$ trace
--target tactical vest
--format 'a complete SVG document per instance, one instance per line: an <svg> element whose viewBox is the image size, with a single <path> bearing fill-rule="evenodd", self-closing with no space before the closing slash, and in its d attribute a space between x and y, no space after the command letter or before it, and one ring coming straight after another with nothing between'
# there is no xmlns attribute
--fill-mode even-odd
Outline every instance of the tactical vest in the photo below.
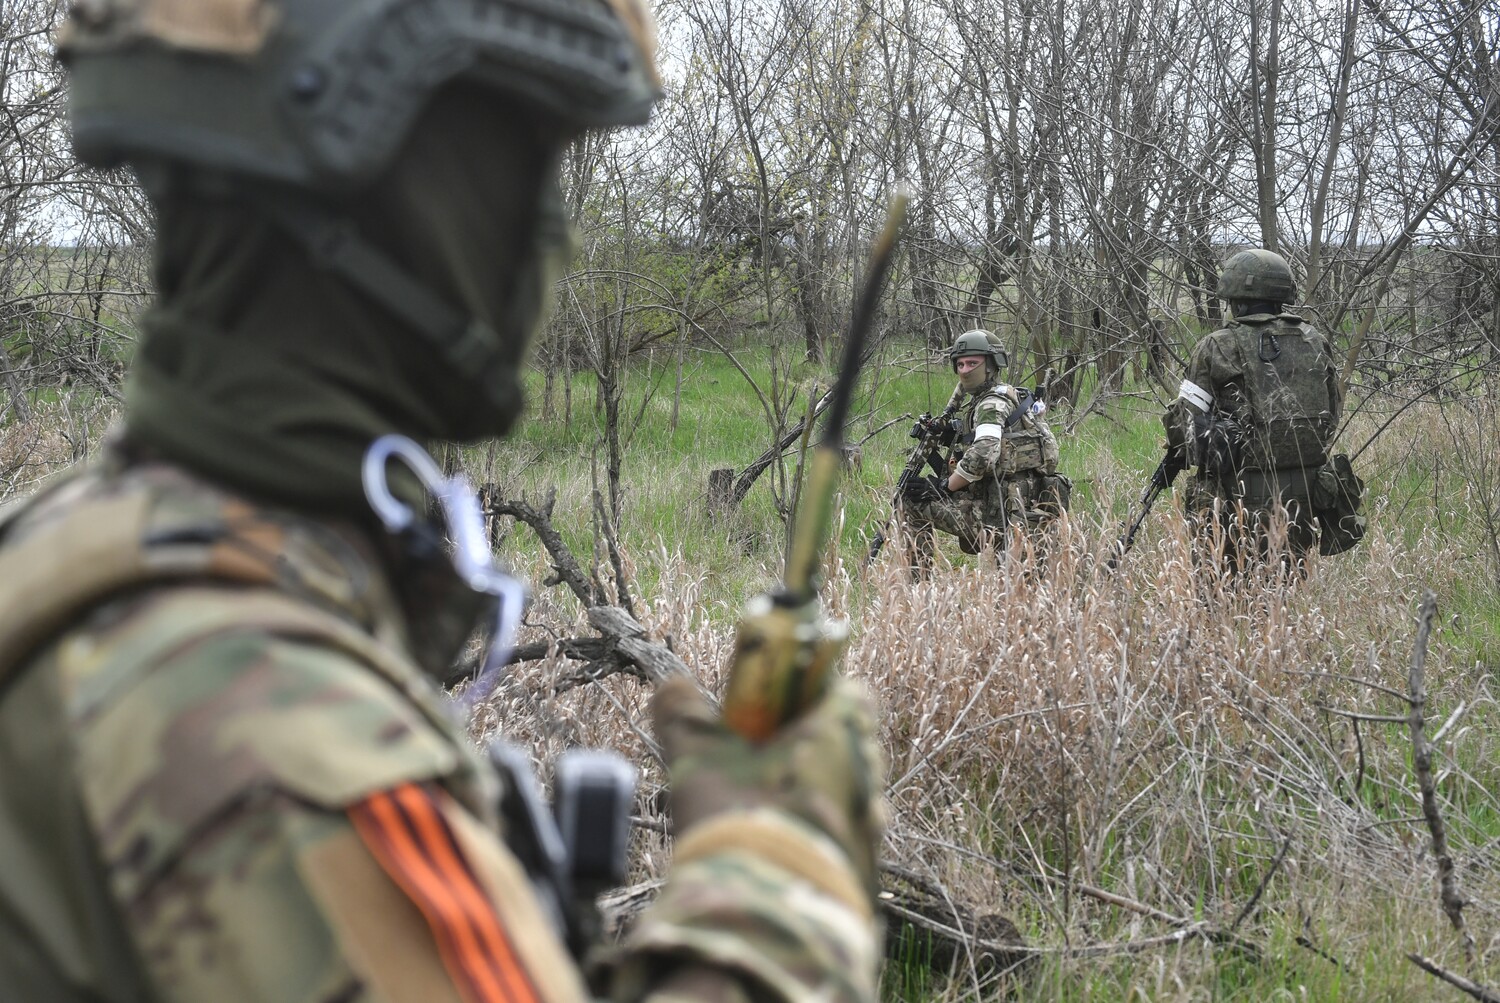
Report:
<svg viewBox="0 0 1500 1003"><path fill-rule="evenodd" d="M1216 403L1227 408L1236 425L1237 469L1245 471L1319 467L1326 461L1326 448L1333 435L1329 385L1332 363L1325 339L1295 316L1285 314L1274 318L1237 320L1228 325L1241 359L1242 380Z"/></svg>
<svg viewBox="0 0 1500 1003"><path fill-rule="evenodd" d="M1059 453L1055 438L1043 421L1030 412L1031 397L1027 391L1019 390L1020 402L1014 405L996 386L975 395L960 419L960 435L954 456L958 460L974 441L976 428L976 413L982 404L991 403L996 405L1004 417L1000 438L1002 446L993 470L995 477L1004 478L1033 471L1044 475L1056 473Z"/></svg>

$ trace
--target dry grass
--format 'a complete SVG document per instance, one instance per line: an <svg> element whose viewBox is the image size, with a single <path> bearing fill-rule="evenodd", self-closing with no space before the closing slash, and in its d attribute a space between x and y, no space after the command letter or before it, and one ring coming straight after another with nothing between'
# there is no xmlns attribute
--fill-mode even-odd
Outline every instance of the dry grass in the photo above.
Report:
<svg viewBox="0 0 1500 1003"><path fill-rule="evenodd" d="M1484 398L1458 406L1420 405L1401 415L1357 463L1371 484L1369 537L1353 553L1315 562L1305 581L1270 575L1225 580L1196 560L1179 512L1164 498L1137 547L1112 577L1097 570L1143 473L1107 449L1074 478L1088 481L1093 505L1060 530L1044 563L1019 546L1000 561L957 559L914 585L892 548L867 572L858 552L832 553L825 604L855 626L843 671L865 681L880 703L893 810L885 857L942 885L958 901L1014 918L1041 957L1022 996L1046 1000L1449 999L1454 995L1403 960L1415 950L1493 985L1500 982L1500 716L1491 653L1500 646L1500 412ZM758 565L732 581L684 559L681 544L632 545L626 571L651 581L640 618L715 689L721 688L743 582L774 575L776 530L742 514L728 531L700 515L691 455L630 486L635 507L651 506L678 535L731 532ZM557 657L516 671L473 720L476 739L502 734L544 762L571 745L615 746L645 768L639 873L660 874L670 857L654 808L663 777L652 755L642 685L624 676L554 694L553 685L566 668ZM1427 659L1428 703L1443 808L1481 958L1470 971L1441 912L1403 725L1353 721L1339 711L1403 716L1405 704L1374 687L1402 688L1422 589L1438 593L1440 617ZM0 493L18 494L96 445L110 409L70 397L36 404L33 419L0 428ZM1173 925L1086 894L1089 887L1237 935L1263 949L1257 962L1200 942L1129 951ZM571 596L539 587L524 640L589 633ZM592 486L586 463L557 483L565 530L586 538ZM926 981L908 964L887 971L890 998L961 999L969 982ZM525 447L487 453L477 479L514 484L537 460ZM519 528L507 551L524 577L540 583L550 571ZM1361 444L1385 416L1360 416L1344 441ZM885 496L871 491L866 510L882 510Z"/></svg>
<svg viewBox="0 0 1500 1003"><path fill-rule="evenodd" d="M31 403L29 420L13 420L0 427L0 501L27 494L48 477L87 456L98 446L102 432L117 415L113 403L95 396L65 391L54 399Z"/></svg>
<svg viewBox="0 0 1500 1003"><path fill-rule="evenodd" d="M1437 590L1443 614L1428 655L1429 736L1460 706L1438 745L1441 795L1484 958L1476 976L1500 982L1500 874L1495 867L1500 829L1500 728L1492 670L1467 659L1474 633L1447 606L1475 588L1476 539L1392 519L1393 494L1374 485L1371 534L1355 553L1315 562L1305 582L1273 574L1226 580L1195 559L1179 514L1163 504L1142 542L1113 577L1096 570L1117 525L1086 516L1061 529L1044 566L1019 547L998 563L940 564L928 580L914 585L891 553L863 576L855 554L836 555L825 599L856 623L844 671L865 681L881 703L893 819L886 856L943 884L956 899L1011 916L1044 954L1030 998L1171 999L1243 998L1382 999L1446 998L1447 992L1400 957L1412 949L1464 967L1441 913L1409 765L1410 741L1401 725L1351 721L1336 710L1404 716L1405 705L1360 681L1403 689L1421 588ZM635 680L621 679L542 699L557 663L539 663L514 677L479 725L532 745L541 760L572 744L611 744L647 762L643 693ZM721 685L733 621L675 552L642 555L663 579L642 618L714 687ZM1166 933L1171 925L1079 894L1084 885L1102 888L1178 917L1229 929L1266 950L1255 965L1206 946L1082 957L1076 948ZM1454 448L1433 408L1405 417L1412 431L1378 442L1360 466L1395 471L1410 450ZM1107 513L1134 491L1131 470L1096 470L1094 498ZM646 838L644 870L657 871L666 857L659 836ZM532 622L568 622L574 615L564 604L534 611ZM934 999L961 995L963 980L925 991ZM648 765L648 788L660 784L660 772Z"/></svg>

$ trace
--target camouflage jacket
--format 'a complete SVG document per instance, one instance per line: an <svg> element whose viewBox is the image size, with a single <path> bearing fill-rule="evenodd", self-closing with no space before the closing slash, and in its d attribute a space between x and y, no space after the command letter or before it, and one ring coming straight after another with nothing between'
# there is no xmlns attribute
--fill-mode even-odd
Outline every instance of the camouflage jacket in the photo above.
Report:
<svg viewBox="0 0 1500 1003"><path fill-rule="evenodd" d="M24 504L5 520L0 557L0 898L0 983L7 999L59 1001L580 1001L587 995L578 971L554 935L518 863L497 837L497 779L449 718L442 695L409 658L403 618L368 543L353 529L247 504L166 465L127 466L110 456ZM829 855L824 840L788 821L770 854L729 841L680 864L620 955L620 1000L872 999L876 943L870 919L777 860Z"/></svg>
<svg viewBox="0 0 1500 1003"><path fill-rule="evenodd" d="M1044 420L1028 411L1013 421L1009 420L1021 403L1020 394L1010 385L995 382L974 394L959 419L959 443L954 450L958 473L973 484L1033 471L1049 474L1056 472L1059 455L1056 439Z"/></svg>
<svg viewBox="0 0 1500 1003"><path fill-rule="evenodd" d="M1218 423L1236 472L1321 467L1342 415L1343 393L1331 347L1325 337L1291 313L1276 316L1261 314L1239 318L1202 339L1194 348L1178 398L1163 417L1170 449L1184 451L1188 463L1204 470L1216 454L1207 443L1211 425Z"/></svg>

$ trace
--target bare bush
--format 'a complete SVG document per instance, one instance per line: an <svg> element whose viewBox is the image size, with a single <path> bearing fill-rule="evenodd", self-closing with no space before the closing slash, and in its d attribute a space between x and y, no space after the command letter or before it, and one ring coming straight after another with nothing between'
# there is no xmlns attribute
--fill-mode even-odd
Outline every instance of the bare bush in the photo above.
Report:
<svg viewBox="0 0 1500 1003"><path fill-rule="evenodd" d="M884 853L897 873L914 875L953 896L954 909L1004 915L1017 922L1055 979L1101 969L1102 958L1154 951L1197 937L1206 950L1175 955L1166 969L1140 961L1127 977L1148 999L1193 998L1191 969L1216 966L1215 953L1294 952L1277 963L1319 971L1362 999L1360 959L1399 943L1443 956L1443 921L1425 852L1420 798L1409 767L1404 694L1416 599L1424 586L1452 598L1469 586L1462 568L1482 526L1446 534L1402 523L1388 504L1376 503L1366 544L1350 555L1317 561L1305 582L1278 570L1229 579L1196 558L1179 514L1162 505L1143 541L1112 576L1099 571L1114 524L1064 523L1043 562L1019 543L997 564L942 565L918 585L893 558L859 578L862 555L837 556L824 597L831 610L852 613L857 630L843 670L866 682L881 703L893 822ZM1439 622L1427 659L1427 704L1438 794L1464 891L1491 918L1500 896L1488 819L1500 816L1496 691L1489 671L1465 661ZM566 668L560 656L531 665L511 680L481 726L527 737L543 760L570 744L599 742L625 749L647 767L641 874L658 875L667 857L656 793L663 781L646 734L643 687L626 677L558 694L553 683ZM729 610L704 609L707 589L678 556L666 550L651 557L665 578L642 618L713 689L721 688L731 642ZM1371 460L1387 462L1399 443L1443 434L1435 407L1410 409ZM1126 474L1106 469L1094 484L1103 511L1128 493ZM571 616L551 603L532 620Z"/></svg>

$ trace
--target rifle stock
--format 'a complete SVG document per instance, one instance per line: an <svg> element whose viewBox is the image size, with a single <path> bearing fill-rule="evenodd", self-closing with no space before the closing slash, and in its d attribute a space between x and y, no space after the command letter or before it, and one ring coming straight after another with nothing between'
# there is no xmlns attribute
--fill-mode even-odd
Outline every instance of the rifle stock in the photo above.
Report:
<svg viewBox="0 0 1500 1003"><path fill-rule="evenodd" d="M1105 570L1111 573L1115 570L1124 556L1133 546L1135 539L1159 496L1170 487L1181 468L1175 468L1170 465L1168 457L1164 457L1154 472L1149 483L1140 500L1141 511L1128 525L1125 532L1118 538L1105 565Z"/></svg>

